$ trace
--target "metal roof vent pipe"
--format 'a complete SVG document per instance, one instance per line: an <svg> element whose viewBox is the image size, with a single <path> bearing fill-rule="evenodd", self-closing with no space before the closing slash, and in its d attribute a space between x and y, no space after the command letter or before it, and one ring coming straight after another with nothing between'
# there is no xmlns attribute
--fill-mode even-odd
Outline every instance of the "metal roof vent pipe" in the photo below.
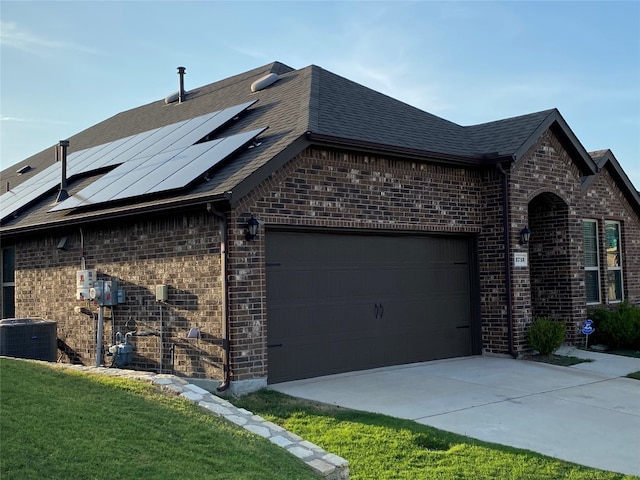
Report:
<svg viewBox="0 0 640 480"><path fill-rule="evenodd" d="M178 103L182 103L184 101L186 92L185 93L184 86L184 77L186 69L185 67L177 67L179 78Z"/></svg>
<svg viewBox="0 0 640 480"><path fill-rule="evenodd" d="M56 147L56 161L61 160L61 180L60 187L55 203L61 202L70 197L67 191L67 149L69 145L69 140L61 140L58 147Z"/></svg>

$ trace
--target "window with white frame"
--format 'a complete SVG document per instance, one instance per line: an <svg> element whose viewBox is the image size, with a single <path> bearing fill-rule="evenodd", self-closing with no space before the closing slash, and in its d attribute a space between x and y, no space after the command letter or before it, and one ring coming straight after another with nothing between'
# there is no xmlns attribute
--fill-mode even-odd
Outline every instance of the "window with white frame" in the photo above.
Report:
<svg viewBox="0 0 640 480"><path fill-rule="evenodd" d="M607 263L607 299L609 303L621 302L623 299L623 282L621 237L620 232L620 223L615 221L605 221L605 243Z"/></svg>
<svg viewBox="0 0 640 480"><path fill-rule="evenodd" d="M585 219L583 222L583 242L585 273L585 278L586 300L587 304L597 304L601 303L600 290L600 270L599 259L598 224L597 220Z"/></svg>

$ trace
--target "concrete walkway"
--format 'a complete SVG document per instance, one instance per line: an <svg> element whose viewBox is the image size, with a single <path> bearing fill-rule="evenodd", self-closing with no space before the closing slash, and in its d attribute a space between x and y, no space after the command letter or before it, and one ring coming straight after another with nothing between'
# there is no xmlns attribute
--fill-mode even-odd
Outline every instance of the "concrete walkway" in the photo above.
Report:
<svg viewBox="0 0 640 480"><path fill-rule="evenodd" d="M467 357L348 373L272 385L273 389L293 396L354 409L375 412L406 419L486 441L527 449L557 458L600 469L640 476L640 381L622 377L634 371L640 371L640 359L563 348L558 353L590 358L592 362L564 367L529 361L485 356Z"/></svg>

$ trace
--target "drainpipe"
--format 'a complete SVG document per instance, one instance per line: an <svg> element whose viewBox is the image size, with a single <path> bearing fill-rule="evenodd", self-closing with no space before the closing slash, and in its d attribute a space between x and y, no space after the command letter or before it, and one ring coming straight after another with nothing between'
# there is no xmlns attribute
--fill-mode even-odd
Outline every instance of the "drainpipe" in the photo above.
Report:
<svg viewBox="0 0 640 480"><path fill-rule="evenodd" d="M220 244L221 266L222 302L222 327L221 332L223 352L222 358L223 362L223 382L218 386L217 391L221 392L227 389L230 385L230 352L229 329L228 294L227 257L228 231L228 226L225 214L216 210L211 203L207 203L207 211L220 220L220 228L221 240Z"/></svg>
<svg viewBox="0 0 640 480"><path fill-rule="evenodd" d="M514 358L519 357L514 350L513 333L513 316L512 293L512 286L510 258L511 243L510 238L508 200L508 180L507 175L503 168L501 163L496 164L498 170L502 176L502 190L503 216L502 220L503 226L503 239L504 261L505 278L506 286L505 293L506 297L507 317L508 341L508 353Z"/></svg>

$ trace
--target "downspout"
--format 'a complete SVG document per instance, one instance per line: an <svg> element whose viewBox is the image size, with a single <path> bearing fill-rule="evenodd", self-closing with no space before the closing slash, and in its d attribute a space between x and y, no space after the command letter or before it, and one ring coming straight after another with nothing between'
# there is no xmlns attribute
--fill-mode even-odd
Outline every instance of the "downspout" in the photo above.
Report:
<svg viewBox="0 0 640 480"><path fill-rule="evenodd" d="M507 175L503 168L501 163L496 164L498 170L502 175L502 200L503 214L502 218L503 228L503 238L504 260L505 280L506 284L505 288L507 316L508 353L514 358L519 357L514 350L513 333L513 315L511 270L510 259L510 252L511 248L509 224L508 196L508 180Z"/></svg>
<svg viewBox="0 0 640 480"><path fill-rule="evenodd" d="M221 238L220 245L221 267L222 303L222 325L221 332L223 353L222 357L223 369L223 382L217 387L217 391L221 392L227 389L230 385L230 352L229 329L228 294L227 257L228 231L228 226L225 214L216 210L211 203L207 203L207 211L220 220L220 230Z"/></svg>

